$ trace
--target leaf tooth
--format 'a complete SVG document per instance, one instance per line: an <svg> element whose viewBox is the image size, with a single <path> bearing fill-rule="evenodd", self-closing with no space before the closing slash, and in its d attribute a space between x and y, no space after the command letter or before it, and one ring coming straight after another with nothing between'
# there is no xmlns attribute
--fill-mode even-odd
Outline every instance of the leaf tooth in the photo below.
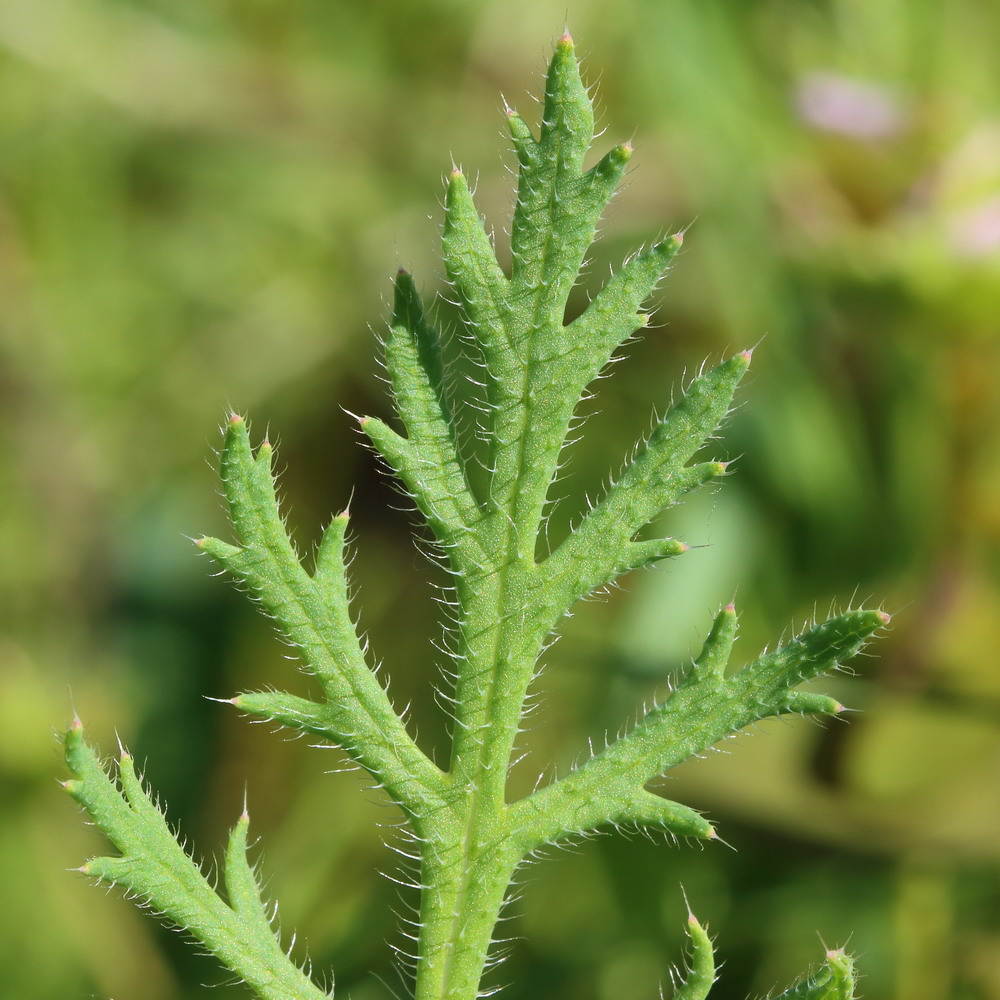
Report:
<svg viewBox="0 0 1000 1000"><path fill-rule="evenodd" d="M675 992L672 1000L706 1000L712 986L716 979L716 968L712 943L706 930L693 913L689 911L687 929L691 949L686 976Z"/></svg>
<svg viewBox="0 0 1000 1000"><path fill-rule="evenodd" d="M226 850L224 866L224 879L229 905L247 923L252 934L266 940L272 938L274 934L255 873L247 858L248 844L249 814L246 806L231 831Z"/></svg>
<svg viewBox="0 0 1000 1000"><path fill-rule="evenodd" d="M227 425L221 459L221 476L233 523L244 544L263 547L271 550L275 557L289 566L298 566L298 559L283 523L278 505L272 469L273 448L266 438L255 456L251 447L247 422L241 416L233 414Z"/></svg>
<svg viewBox="0 0 1000 1000"><path fill-rule="evenodd" d="M210 536L205 536L194 541L197 548L210 556L226 569L237 572L245 551L242 547L235 546Z"/></svg>
<svg viewBox="0 0 1000 1000"><path fill-rule="evenodd" d="M734 604L730 603L719 612L698 656L693 663L688 675L685 679L693 683L716 683L723 680L738 630L738 618Z"/></svg>
<svg viewBox="0 0 1000 1000"><path fill-rule="evenodd" d="M319 735L338 743L343 741L343 735L338 735L330 724L330 712L325 705L287 693L274 691L243 692L230 700L231 704L242 712L282 724L286 727Z"/></svg>
<svg viewBox="0 0 1000 1000"><path fill-rule="evenodd" d="M346 541L346 533L351 515L347 509L332 518L324 533L316 553L314 579L329 588L335 597L346 599L346 587L344 554Z"/></svg>
<svg viewBox="0 0 1000 1000"><path fill-rule="evenodd" d="M415 442L403 437L378 418L365 417L359 423L376 450L399 478L428 521L442 546L454 546L478 519L478 510L466 487L463 470L456 465L455 478L462 477L462 483L458 486L442 476L444 460L423 455Z"/></svg>
<svg viewBox="0 0 1000 1000"><path fill-rule="evenodd" d="M522 168L529 167L537 154L538 144L529 127L517 112L507 107L506 114L509 130L518 159Z"/></svg>
<svg viewBox="0 0 1000 1000"><path fill-rule="evenodd" d="M672 538L661 538L630 542L624 559L622 572L632 569L637 569L661 560L683 554L689 550L690 546L683 542Z"/></svg>
<svg viewBox="0 0 1000 1000"><path fill-rule="evenodd" d="M782 713L814 714L819 715L835 715L843 713L846 709L844 705L831 697L817 693L794 691L789 694L784 704L779 708Z"/></svg>
<svg viewBox="0 0 1000 1000"><path fill-rule="evenodd" d="M445 375L441 339L436 329L428 323L419 292L412 277L407 271L399 269L394 285L394 300L391 324L392 332L386 344L386 360L396 397L419 394L421 385L425 383L433 394L436 404L446 421L450 419L444 388ZM413 360L417 362L422 378L412 371ZM403 343L412 345L409 350L403 349ZM403 412L404 424L408 415Z"/></svg>
<svg viewBox="0 0 1000 1000"><path fill-rule="evenodd" d="M446 193L445 222L442 247L448 277L453 283L467 317L474 329L491 365L497 365L503 356L502 349L507 337L509 282L497 261L492 243L483 226L462 170L455 169L451 172Z"/></svg>
<svg viewBox="0 0 1000 1000"><path fill-rule="evenodd" d="M560 161L578 170L593 139L594 131L594 120L592 104L580 76L573 38L566 32L558 41L547 74L540 145L557 156Z"/></svg>
<svg viewBox="0 0 1000 1000"><path fill-rule="evenodd" d="M81 872L90 877L96 878L107 884L121 887L128 891L135 891L139 889L142 883L136 881L136 862L131 858L125 857L99 856L88 860L81 868ZM144 896L147 890L141 889Z"/></svg>
<svg viewBox="0 0 1000 1000"><path fill-rule="evenodd" d="M717 834L713 825L700 813L689 807L643 789L638 800L633 800L632 808L623 812L621 819L625 821L633 821L652 829L659 826L678 837L693 837L709 840L717 839Z"/></svg>
<svg viewBox="0 0 1000 1000"><path fill-rule="evenodd" d="M585 183L590 191L599 192L598 196L602 198L602 203L606 203L612 193L617 186L633 153L633 146L629 141L615 146L604 155L601 160L584 175Z"/></svg>
<svg viewBox="0 0 1000 1000"><path fill-rule="evenodd" d="M143 786L141 778L137 775L131 754L124 750L120 754L118 765L118 776L125 798L132 809L136 814L147 819L162 820L162 814L151 798L149 794Z"/></svg>
<svg viewBox="0 0 1000 1000"><path fill-rule="evenodd" d="M246 487L247 471L252 468L254 459L250 442L247 422L240 414L232 413L226 426L223 447L221 454L221 467L220 471L225 495L229 506L232 519L238 531L242 533L244 526L249 527L253 520L253 510L249 492Z"/></svg>

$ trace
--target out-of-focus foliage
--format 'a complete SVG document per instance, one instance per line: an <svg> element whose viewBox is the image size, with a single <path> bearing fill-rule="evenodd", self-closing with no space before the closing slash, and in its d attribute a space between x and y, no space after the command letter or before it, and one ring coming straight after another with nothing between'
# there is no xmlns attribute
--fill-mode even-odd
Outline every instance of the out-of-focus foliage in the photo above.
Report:
<svg viewBox="0 0 1000 1000"><path fill-rule="evenodd" d="M68 718L68 687L95 737L108 746L116 718L183 828L206 853L219 848L248 788L284 920L355 1000L386 996L397 889L374 872L394 865L372 828L397 817L330 758L276 740L205 699L265 682L282 656L266 625L199 562L183 536L225 530L210 464L227 403L250 410L281 439L290 515L303 547L353 492L360 616L426 746L442 746L443 725L427 684L437 629L427 566L408 540L408 523L341 410L386 412L372 351L396 263L410 267L428 295L443 286L437 259L440 181L453 158L479 179L478 203L502 228L512 181L495 155L502 93L523 112L567 3L330 3L317 0L7 0L0 8L0 327L3 636L0 640L0 849L7 860L0 924L0 997L178 1000L199 995L214 971L126 905L67 874L98 847L51 781L60 772L51 732ZM866 995L891 1000L994 1000L1000 993L1000 390L1000 91L995 72L1000 16L974 0L890 2L572 2L569 21L607 117L636 139L635 169L591 266L595 280L634 243L693 222L675 272L662 288L661 322L616 370L568 470L554 532L598 489L618 443L648 425L648 398L667 398L683 361L764 341L726 440L738 470L717 495L673 513L670 532L706 548L627 582L628 593L580 610L551 654L524 783L619 720L695 648L713 609L739 589L745 655L840 594L884 597L896 630L870 667L836 693L865 714L825 729L795 721L687 768L669 794L707 810L738 853L602 839L533 871L520 902L508 997L653 997L683 925L678 881L727 947L719 998L765 992L817 957L816 930L833 946L853 931Z"/></svg>

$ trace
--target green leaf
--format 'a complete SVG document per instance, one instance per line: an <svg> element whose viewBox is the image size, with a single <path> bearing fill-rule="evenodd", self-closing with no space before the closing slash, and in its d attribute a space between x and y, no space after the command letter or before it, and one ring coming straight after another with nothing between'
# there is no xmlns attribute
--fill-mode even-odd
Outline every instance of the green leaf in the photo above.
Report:
<svg viewBox="0 0 1000 1000"><path fill-rule="evenodd" d="M557 618L579 599L610 582L637 564L633 556L635 534L689 491L726 473L726 464L718 462L687 464L714 433L729 409L737 386L749 365L750 353L744 351L693 381L680 401L667 412L629 465L599 503L581 521L542 566L547 588L557 596Z"/></svg>
<svg viewBox="0 0 1000 1000"><path fill-rule="evenodd" d="M700 654L690 669L682 672L672 693L652 707L633 728L566 776L514 804L513 810L525 838L551 839L557 837L561 820L579 828L581 814L596 826L621 815L622 803L650 780L761 718L793 711L838 713L844 708L832 698L792 691L796 684L835 669L841 662L857 654L868 639L890 620L884 612L869 610L850 611L806 632L793 641L727 677L723 675L736 633L736 611L730 604L720 612Z"/></svg>
<svg viewBox="0 0 1000 1000"><path fill-rule="evenodd" d="M326 734L380 781L409 812L416 813L438 808L443 776L412 740L383 688L368 665L350 613L344 564L345 514L333 519L319 548L314 577L308 575L295 554L278 510L271 468L272 452L266 441L254 457L245 420L235 415L229 422L222 454L222 475L233 522L242 543L239 548L209 537L198 540L198 547L247 584L302 657L306 669L320 680L325 698Z"/></svg>
<svg viewBox="0 0 1000 1000"><path fill-rule="evenodd" d="M453 556L455 568L461 570L466 562L464 549L470 548L478 559L482 558L474 528L482 521L483 513L471 490L458 446L445 383L445 371L439 334L428 322L411 276L402 270L397 274L392 322L385 346L385 361L392 385L394 401L407 435L405 442L379 421L366 420L361 424L378 450L402 480L447 553Z"/></svg>
<svg viewBox="0 0 1000 1000"><path fill-rule="evenodd" d="M228 905L215 891L169 829L165 819L136 776L131 756L123 750L117 766L121 792L101 765L91 747L83 740L83 727L77 721L64 736L65 759L74 777L64 785L118 850L121 856L92 858L79 870L108 884L119 886L167 921L187 932L246 982L262 1000L321 1000L326 997L288 957L269 923L256 879L245 858L248 817L245 812L232 832L226 854L225 873Z"/></svg>
<svg viewBox="0 0 1000 1000"><path fill-rule="evenodd" d="M444 265L470 335L464 339L484 368L485 399L464 400L449 381L440 340L409 274L399 272L384 356L398 423L367 416L360 425L432 531L451 576L443 696L449 707L454 732L447 772L418 748L369 663L352 615L347 573L348 511L331 518L309 571L302 565L278 507L270 442L253 449L243 417L230 418L220 468L237 544L205 537L196 544L249 589L299 655L317 690L310 698L276 691L246 692L230 700L240 710L337 744L376 779L405 812L419 848L421 901L414 1000L472 1000L478 994L497 919L518 865L540 847L610 826L637 826L679 837L715 840L715 828L703 815L650 789L652 779L761 718L784 714L837 714L843 707L831 697L797 688L849 660L889 619L882 611L854 610L830 619L735 671L729 665L737 633L737 613L731 604L719 611L698 658L681 668L635 724L580 766L516 802L509 799L508 775L524 725L527 694L552 631L575 602L634 570L687 551L680 539L647 536L654 521L689 492L726 475L727 463L700 457L724 420L751 358L746 350L697 375L635 450L619 476L548 557L539 557L549 496L579 402L622 344L648 321L645 304L683 245L681 234L660 239L628 258L575 319L568 316L569 300L600 219L634 154L630 142L613 146L589 169L583 168L595 134L593 109L568 34L558 40L547 74L538 136L511 108L506 116L520 168L511 231L512 270L505 274L462 171L454 168L448 182L443 239ZM216 893L178 844L123 751L115 784L74 726L66 736L67 786L121 854L88 862L86 872L121 886L191 932L266 1000L316 1000L317 990L282 953L246 853L249 816L244 812L231 833L224 863L225 898ZM799 1000L854 1000L853 963L841 952L830 952L823 967L784 995ZM699 921L689 917L690 966L675 992L675 1000L706 1000L716 974L712 944ZM462 403L481 406L486 480L473 492L453 414Z"/></svg>
<svg viewBox="0 0 1000 1000"><path fill-rule="evenodd" d="M583 314L567 326L563 337L568 353L567 357L578 372L579 391L604 368L616 348L629 336L646 325L648 317L637 310L652 294L655 286L663 277L682 244L683 236L675 234L634 255L608 282L593 299Z"/></svg>
<svg viewBox="0 0 1000 1000"><path fill-rule="evenodd" d="M841 949L827 951L825 963L815 971L780 995L776 1000L854 1000L855 994L854 960Z"/></svg>

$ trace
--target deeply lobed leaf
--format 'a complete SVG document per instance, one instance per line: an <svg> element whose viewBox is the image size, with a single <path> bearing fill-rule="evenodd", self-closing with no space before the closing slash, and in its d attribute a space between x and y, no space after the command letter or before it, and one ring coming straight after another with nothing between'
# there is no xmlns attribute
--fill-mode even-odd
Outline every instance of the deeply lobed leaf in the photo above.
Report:
<svg viewBox="0 0 1000 1000"><path fill-rule="evenodd" d="M232 519L242 544L236 547L212 538L200 538L197 546L248 585L291 643L300 651L306 669L320 680L325 698L323 713L325 734L341 746L390 790L396 800L414 815L437 807L442 774L417 747L365 659L365 655L350 615L344 554L347 513L333 518L319 547L314 573L311 577L300 563L284 527L276 500L271 447L266 441L254 456L245 420L234 415L228 423L222 455L222 476ZM275 707L274 717L281 717L280 707Z"/></svg>
<svg viewBox="0 0 1000 1000"><path fill-rule="evenodd" d="M119 888L150 906L158 914L191 935L226 966L238 974L263 1000L322 1000L326 995L288 958L270 924L255 875L246 858L248 815L244 812L231 833L225 857L224 874L228 904L215 891L169 829L165 819L135 773L131 756L123 750L118 763L119 790L84 739L82 725L75 723L64 736L65 759L73 777L63 785L86 810L121 855L90 859L80 871Z"/></svg>
<svg viewBox="0 0 1000 1000"><path fill-rule="evenodd" d="M862 610L845 613L809 630L776 651L765 655L728 677L726 669L736 635L735 607L728 605L719 614L701 652L667 698L653 706L633 729L564 777L514 804L513 812L520 837L533 848L579 831L587 820L591 827L630 820L627 804L647 782L735 732L763 718L793 712L837 714L844 708L831 697L794 691L798 684L836 669L844 661L857 654L868 639L888 622L889 616L880 611ZM715 837L713 827L686 807L670 802L678 823L653 822L639 809L632 820L651 826L664 826L681 836Z"/></svg>
<svg viewBox="0 0 1000 1000"><path fill-rule="evenodd" d="M732 604L721 610L698 658L678 676L675 688L621 738L561 779L508 806L506 780L529 686L550 631L575 602L630 571L688 550L678 539L640 537L643 529L688 492L725 475L726 463L697 459L728 413L751 356L745 351L698 375L640 446L619 477L550 556L536 559L547 500L578 400L628 337L648 322L641 308L683 245L678 233L630 257L577 318L567 323L567 302L603 211L633 155L631 144L616 145L588 171L583 166L595 132L592 105L580 77L571 37L558 41L547 76L538 138L515 112L507 115L520 172L511 236L512 270L504 273L461 169L448 180L443 247L446 270L486 368L488 488L474 495L458 440L439 334L427 318L411 276L399 272L384 358L401 430L373 417L360 422L371 443L398 477L438 541L454 579L456 632L452 639L455 733L450 770L443 772L418 748L369 665L350 612L345 553L348 512L331 519L309 573L285 530L276 497L270 442L253 451L244 419L231 417L220 467L238 545L203 537L197 545L252 591L322 688L318 701L274 691L239 694L230 702L245 712L336 743L381 783L406 812L421 842L423 898L417 961L416 1000L467 1000L474 996L509 879L521 858L540 846L608 825L638 825L685 837L715 839L715 829L701 813L649 791L646 782L724 737L767 716L790 713L837 714L843 707L832 698L796 688L852 657L889 618L880 611L860 610L837 616L735 672L727 670L738 624ZM215 893L173 837L123 753L115 785L75 727L66 736L66 757L75 778L65 784L122 854L89 862L86 871L138 895L195 935L267 1000L316 1000L315 988L281 953L246 855L247 815L232 829L225 864L226 901ZM853 963L842 952L830 952L823 967L782 995L787 1000L854 1000ZM711 940L693 915L688 923L692 959L674 1000L705 1000L716 976Z"/></svg>

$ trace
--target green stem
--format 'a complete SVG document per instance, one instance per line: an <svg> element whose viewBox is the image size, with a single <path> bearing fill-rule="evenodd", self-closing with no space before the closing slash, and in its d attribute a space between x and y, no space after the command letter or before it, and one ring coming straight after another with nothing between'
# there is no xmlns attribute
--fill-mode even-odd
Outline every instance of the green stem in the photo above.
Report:
<svg viewBox="0 0 1000 1000"><path fill-rule="evenodd" d="M415 991L415 1000L471 1000L477 996L497 921L514 871L521 858L501 833L506 823L492 808L483 808L483 798L470 798L464 824L457 829L454 837L446 841L437 840L426 844L421 870L422 891Z"/></svg>

